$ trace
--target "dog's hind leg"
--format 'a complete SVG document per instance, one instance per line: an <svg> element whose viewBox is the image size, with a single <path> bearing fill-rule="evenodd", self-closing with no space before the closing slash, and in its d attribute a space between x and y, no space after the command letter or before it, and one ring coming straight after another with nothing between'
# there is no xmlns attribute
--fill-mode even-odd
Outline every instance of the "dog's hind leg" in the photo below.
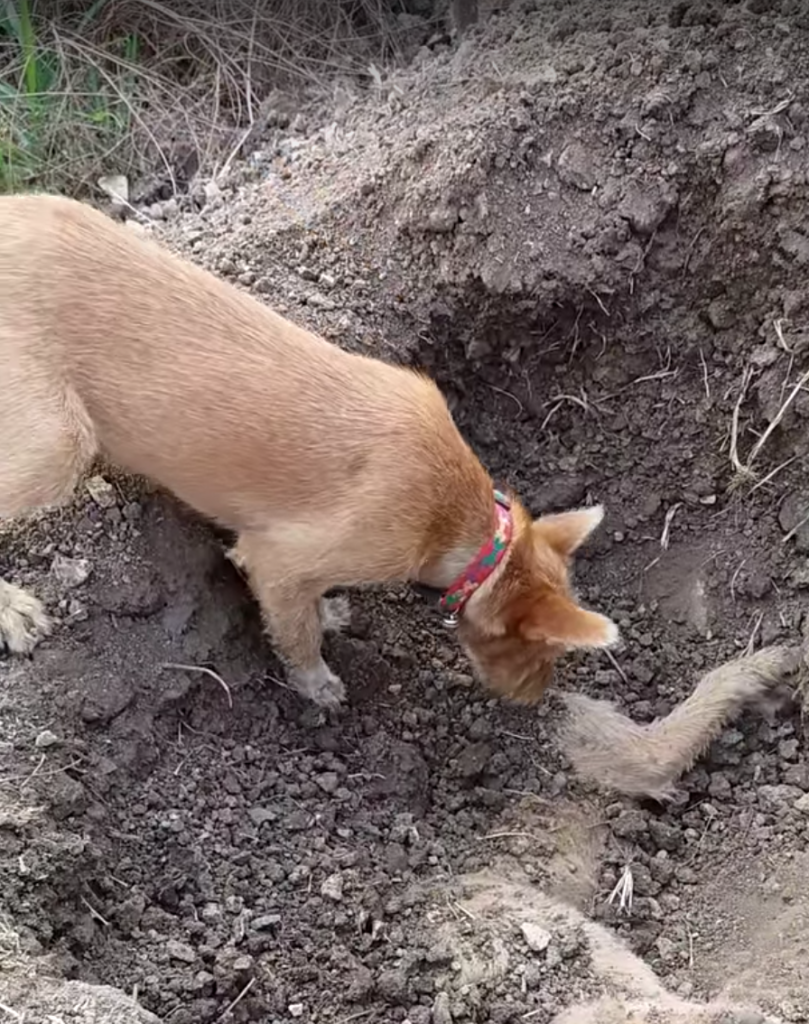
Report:
<svg viewBox="0 0 809 1024"><path fill-rule="evenodd" d="M89 466L96 454L96 445L90 421L77 397L53 376L40 372L33 362L12 353L0 370L0 519L16 517L37 509L58 505L70 498L81 475ZM51 622L41 602L30 593L0 578L0 647L16 654L29 654L39 641L51 632Z"/></svg>

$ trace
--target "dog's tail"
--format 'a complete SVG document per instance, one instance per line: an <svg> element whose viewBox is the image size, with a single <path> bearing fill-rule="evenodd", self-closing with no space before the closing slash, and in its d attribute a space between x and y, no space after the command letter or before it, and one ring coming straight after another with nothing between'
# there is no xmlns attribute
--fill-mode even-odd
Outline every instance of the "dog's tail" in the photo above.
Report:
<svg viewBox="0 0 809 1024"><path fill-rule="evenodd" d="M662 801L673 797L675 783L682 773L688 770L727 723L749 703L763 697L778 684L805 664L805 649L798 646L772 646L720 666L703 676L692 694L665 717L648 724L639 724L622 714L613 704L574 694L562 695L568 711L560 736L563 749L580 776L632 797L651 797Z"/></svg>

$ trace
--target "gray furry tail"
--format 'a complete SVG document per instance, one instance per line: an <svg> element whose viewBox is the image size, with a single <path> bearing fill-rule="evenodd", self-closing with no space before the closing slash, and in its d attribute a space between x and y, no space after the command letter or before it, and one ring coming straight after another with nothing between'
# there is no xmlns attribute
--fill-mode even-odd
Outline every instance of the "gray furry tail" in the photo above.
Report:
<svg viewBox="0 0 809 1024"><path fill-rule="evenodd" d="M694 763L727 724L747 705L760 699L804 665L804 648L799 646L772 646L720 666L702 677L691 695L665 717L648 724L639 724L622 714L613 704L574 694L562 694L567 710L566 720L560 735L561 746L579 776L629 796L666 800L673 796L675 783Z"/></svg>

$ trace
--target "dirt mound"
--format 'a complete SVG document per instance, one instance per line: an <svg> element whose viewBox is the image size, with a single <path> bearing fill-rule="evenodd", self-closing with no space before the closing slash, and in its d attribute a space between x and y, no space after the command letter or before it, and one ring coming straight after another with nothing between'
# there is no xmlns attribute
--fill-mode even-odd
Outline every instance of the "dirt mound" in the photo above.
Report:
<svg viewBox="0 0 809 1024"><path fill-rule="evenodd" d="M552 700L532 712L487 700L437 616L403 587L357 597L351 630L328 650L350 688L350 707L326 720L282 688L247 595L215 536L163 499L120 483L3 541L9 568L62 612L63 628L26 663L2 662L2 791L45 808L48 824L1 825L0 891L18 930L30 947L60 958L66 976L117 984L171 1024L235 1021L550 1021L568 1004L602 994L588 944L564 936L533 952L516 925L499 937L510 967L470 982L436 938L447 913L476 937L475 911L457 907L450 880L500 864L616 927L684 1000L747 986L777 936L780 969L755 984L755 999L789 1021L804 1019L809 992L800 964L808 896L801 871L809 788L802 719L793 707L767 719L749 713L723 733L665 808L585 793L552 743L558 714ZM666 713L705 671L751 647L799 639L807 576L806 400L805 165L809 31L800 3L618 3L599 8L583 3L527 5L491 19L454 50L438 38L408 68L377 77L368 88L338 83L332 108L305 112L288 131L274 130L228 180L207 189L205 208L158 223L166 242L345 346L428 366L446 389L460 424L493 473L519 489L536 513L594 499L606 504L607 524L578 565L581 596L620 621L624 646L614 654L568 658L558 684L614 701L640 723ZM606 898L629 866L635 897L627 914ZM568 825L572 807L587 815L586 827ZM744 484L739 473L763 438Z"/></svg>

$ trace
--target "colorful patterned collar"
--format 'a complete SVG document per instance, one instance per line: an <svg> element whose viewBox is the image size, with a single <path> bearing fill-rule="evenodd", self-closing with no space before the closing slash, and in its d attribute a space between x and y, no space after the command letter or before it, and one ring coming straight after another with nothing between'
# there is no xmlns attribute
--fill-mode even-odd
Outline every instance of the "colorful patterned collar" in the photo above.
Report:
<svg viewBox="0 0 809 1024"><path fill-rule="evenodd" d="M460 614L467 602L474 593L499 565L511 541L513 532L513 520L509 500L501 491L495 490L495 520L493 534L485 543L461 575L444 592L439 602L440 609L449 614L453 620Z"/></svg>

